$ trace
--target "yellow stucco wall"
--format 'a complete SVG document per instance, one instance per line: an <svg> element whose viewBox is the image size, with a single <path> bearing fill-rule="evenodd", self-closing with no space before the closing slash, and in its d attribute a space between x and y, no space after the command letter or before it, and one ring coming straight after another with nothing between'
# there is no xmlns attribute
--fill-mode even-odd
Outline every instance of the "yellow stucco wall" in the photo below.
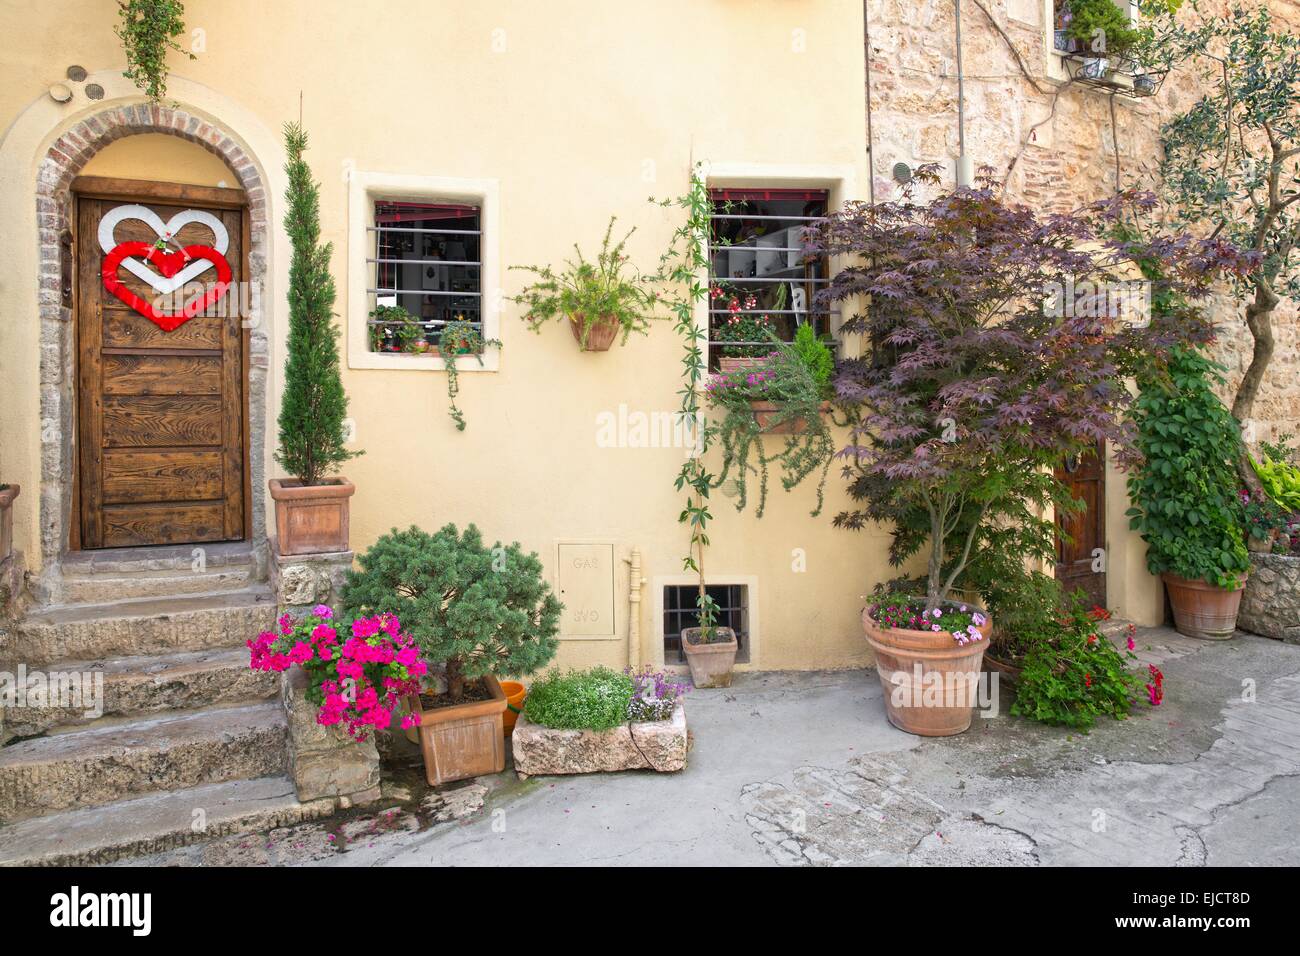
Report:
<svg viewBox="0 0 1300 956"><path fill-rule="evenodd" d="M683 193L693 161L784 169L813 166L845 171L840 198L866 198L862 13L857 0L665 1L635 4L561 0L479 4L398 0L366 5L343 0L190 0L185 13L205 46L195 62L174 57L168 100L229 129L259 164L268 181L273 225L270 271L271 436L283 356L287 247L279 221L283 182L279 128L300 114L312 137L311 162L321 185L323 238L333 241L342 325L366 319L347 312L347 177L351 171L497 180L500 192L499 242L502 266L560 261L576 241L593 250L610 214L638 228L629 252L645 269L652 266L678 220L646 199ZM626 404L631 411L670 412L678 402L680 346L668 322L608 354L583 354L559 324L534 336L507 302L502 315L500 371L462 373L460 402L470 424L459 434L446 415L445 372L344 368L358 448L367 452L345 468L358 489L352 505L352 542L359 551L392 526L476 522L490 539L518 540L555 570L557 540L612 541L620 559L636 546L644 556L643 657L653 657L655 586L680 573L686 538L676 519L683 498L672 486L681 451L597 446L597 416ZM27 37L0 64L0 206L8 240L0 246L0 473L26 487L17 512L16 540L38 567L39 410L34 183L38 159L56 136L86 114L139 97L120 74L124 61L113 31L114 5L88 1L38 5L2 0L0 29ZM766 669L848 666L869 660L857 615L870 585L888 575L885 532L835 531L828 520L846 501L833 469L824 515L811 519L812 488L785 495L776 481L766 517L739 514L719 494L707 566L722 579L751 581L760 621L756 664ZM221 163L187 161L180 149L119 141L95 161L103 174L216 183ZM565 641L560 664L627 661L627 581L618 561L616 641ZM83 65L108 96L94 104L77 87L72 103L56 105L44 91L72 63ZM521 274L502 271L505 295L523 286Z"/></svg>

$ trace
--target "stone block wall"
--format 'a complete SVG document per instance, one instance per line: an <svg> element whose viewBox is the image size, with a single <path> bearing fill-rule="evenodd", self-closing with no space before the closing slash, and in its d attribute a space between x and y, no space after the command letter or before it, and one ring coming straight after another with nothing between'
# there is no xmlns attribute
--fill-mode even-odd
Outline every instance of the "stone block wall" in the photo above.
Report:
<svg viewBox="0 0 1300 956"><path fill-rule="evenodd" d="M1252 553L1252 570L1244 589L1238 617L1238 627L1242 630L1300 645L1300 556Z"/></svg>

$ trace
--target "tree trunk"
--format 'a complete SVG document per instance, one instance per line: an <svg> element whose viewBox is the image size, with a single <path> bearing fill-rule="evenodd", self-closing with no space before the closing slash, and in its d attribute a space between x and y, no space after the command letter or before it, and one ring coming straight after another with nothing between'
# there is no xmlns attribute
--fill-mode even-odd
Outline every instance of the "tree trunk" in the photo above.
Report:
<svg viewBox="0 0 1300 956"><path fill-rule="evenodd" d="M1253 337L1253 351L1251 360L1234 397L1231 412L1248 434L1253 408L1275 349L1272 314L1279 302L1279 298L1264 275L1257 275L1254 281L1255 293L1253 300L1246 306L1246 323ZM1237 462L1238 476L1252 493L1263 492L1246 451Z"/></svg>
<svg viewBox="0 0 1300 956"><path fill-rule="evenodd" d="M464 697L465 679L462 671L461 662L456 658L449 658L445 664L445 675L447 683L447 694L454 701L459 701Z"/></svg>

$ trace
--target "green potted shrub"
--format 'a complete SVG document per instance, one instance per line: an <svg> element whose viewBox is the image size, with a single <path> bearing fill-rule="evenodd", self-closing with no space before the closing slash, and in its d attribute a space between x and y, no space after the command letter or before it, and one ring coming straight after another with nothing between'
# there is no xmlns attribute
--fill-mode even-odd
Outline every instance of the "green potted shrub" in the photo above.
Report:
<svg viewBox="0 0 1300 956"><path fill-rule="evenodd" d="M1231 638L1250 562L1244 539L1235 465L1242 445L1237 423L1215 393L1214 386L1223 384L1222 369L1194 347L1179 347L1170 356L1167 375L1144 377L1133 415L1143 465L1128 478L1131 526L1148 543L1147 567L1165 581L1179 633L1209 639Z"/></svg>
<svg viewBox="0 0 1300 956"><path fill-rule="evenodd" d="M337 341L338 329L334 321L335 281L328 270L333 244L320 242L319 189L303 156L308 146L307 135L298 124L285 124L287 181L285 227L292 246L288 290L289 309L288 350L275 460L294 477L269 480L270 494L275 503L277 546L282 555L349 551L349 501L356 487L344 477L332 477L342 463L361 453L346 449L345 424L348 401L341 382Z"/></svg>
<svg viewBox="0 0 1300 956"><path fill-rule="evenodd" d="M611 237L616 217L611 217L596 262L586 260L580 248L574 244L575 258L568 260L558 271L550 266L517 266L511 267L533 273L538 279L509 300L527 307L523 318L536 333L547 321L567 319L571 330L582 351L607 351L621 334L621 344L625 345L631 333L646 334L658 296L647 286L651 283L632 266L625 252L626 245L635 228L615 243Z"/></svg>
<svg viewBox="0 0 1300 956"><path fill-rule="evenodd" d="M432 535L414 527L382 536L359 560L360 569L349 572L340 597L348 615L362 616L388 613L396 616L430 665L442 667L439 683L428 682L420 694L407 697L408 708L419 718L419 735L430 785L504 770L503 715L508 702L496 676L525 676L543 667L555 656L561 604L543 578L542 562L516 544L487 546L474 524L460 532L450 523Z"/></svg>
<svg viewBox="0 0 1300 956"><path fill-rule="evenodd" d="M1083 75L1089 79L1103 79L1114 65L1125 57L1140 39L1139 31L1134 28L1126 10L1122 10L1113 0L1070 0L1070 17L1066 30L1067 36L1075 41L1077 47L1083 54Z"/></svg>

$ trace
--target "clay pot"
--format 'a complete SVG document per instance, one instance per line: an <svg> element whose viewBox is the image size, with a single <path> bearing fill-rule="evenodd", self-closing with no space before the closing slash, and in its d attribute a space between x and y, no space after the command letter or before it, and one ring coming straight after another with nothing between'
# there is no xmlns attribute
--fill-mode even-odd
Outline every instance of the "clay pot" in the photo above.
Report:
<svg viewBox="0 0 1300 956"><path fill-rule="evenodd" d="M1009 686L1014 685L1019 679L1023 672L1023 668L1016 664L998 658L986 652L983 659L983 665L986 671L998 674L1002 682Z"/></svg>
<svg viewBox="0 0 1300 956"><path fill-rule="evenodd" d="M587 339L585 345L582 340L582 327L583 315L575 314L570 317L570 327L575 339L579 342L582 351L592 352L609 350L621 331L621 327L616 319L611 316L603 317L592 324L587 331Z"/></svg>
<svg viewBox="0 0 1300 956"><path fill-rule="evenodd" d="M1240 575L1240 585L1233 589L1226 589L1204 580L1190 580L1167 572L1160 576L1165 584L1173 610L1176 630L1183 635L1210 640L1226 640L1232 637L1236 628L1236 622L1246 576Z"/></svg>
<svg viewBox="0 0 1300 956"><path fill-rule="evenodd" d="M429 786L437 786L449 782L504 771L505 761L503 715L507 707L507 698L496 678L489 675L482 678L491 694L490 699L424 711L417 694L407 697L409 709L420 718L418 732Z"/></svg>
<svg viewBox="0 0 1300 956"><path fill-rule="evenodd" d="M20 492L20 486L16 484L9 484L8 486L0 490L0 563L12 554L12 504Z"/></svg>
<svg viewBox="0 0 1300 956"><path fill-rule="evenodd" d="M344 552L349 550L349 500L356 490L352 482L340 477L321 485L305 486L296 479L270 479L269 484L270 494L275 503L275 519L279 553L285 555Z"/></svg>
<svg viewBox="0 0 1300 956"><path fill-rule="evenodd" d="M522 710L527 691L524 683L516 681L504 680L499 683L507 699L507 708L503 713L503 728L505 736L511 736L518 718Z"/></svg>
<svg viewBox="0 0 1300 956"><path fill-rule="evenodd" d="M756 422L762 432L766 434L802 434L807 428L807 422L803 417L790 419L780 422L774 422L780 409L777 405L768 402L752 401L750 404L754 414ZM826 414L830 408L830 402L823 402L819 407L819 413Z"/></svg>
<svg viewBox="0 0 1300 956"><path fill-rule="evenodd" d="M762 357L746 356L734 357L724 356L719 358L719 369L722 374L728 374L744 369L758 367L767 360Z"/></svg>
<svg viewBox="0 0 1300 956"><path fill-rule="evenodd" d="M1249 551L1256 553L1271 553L1274 543L1279 535L1279 529L1275 528L1269 532L1267 537L1261 539L1252 535L1248 535L1246 544Z"/></svg>
<svg viewBox="0 0 1300 956"><path fill-rule="evenodd" d="M684 628L681 634L682 650L690 669L693 684L697 688L718 688L731 686L735 659L738 651L738 641L733 630L728 627L714 627L716 634L725 635L726 640L707 643L691 643L699 640L701 628Z"/></svg>
<svg viewBox="0 0 1300 956"><path fill-rule="evenodd" d="M984 654L992 628L988 618L980 629L983 639L968 645L958 645L950 633L882 627L872 619L868 608L862 611L862 624L868 642L875 653L877 671L885 697L886 714L891 724L906 732L923 736L947 736L962 733L970 727Z"/></svg>

